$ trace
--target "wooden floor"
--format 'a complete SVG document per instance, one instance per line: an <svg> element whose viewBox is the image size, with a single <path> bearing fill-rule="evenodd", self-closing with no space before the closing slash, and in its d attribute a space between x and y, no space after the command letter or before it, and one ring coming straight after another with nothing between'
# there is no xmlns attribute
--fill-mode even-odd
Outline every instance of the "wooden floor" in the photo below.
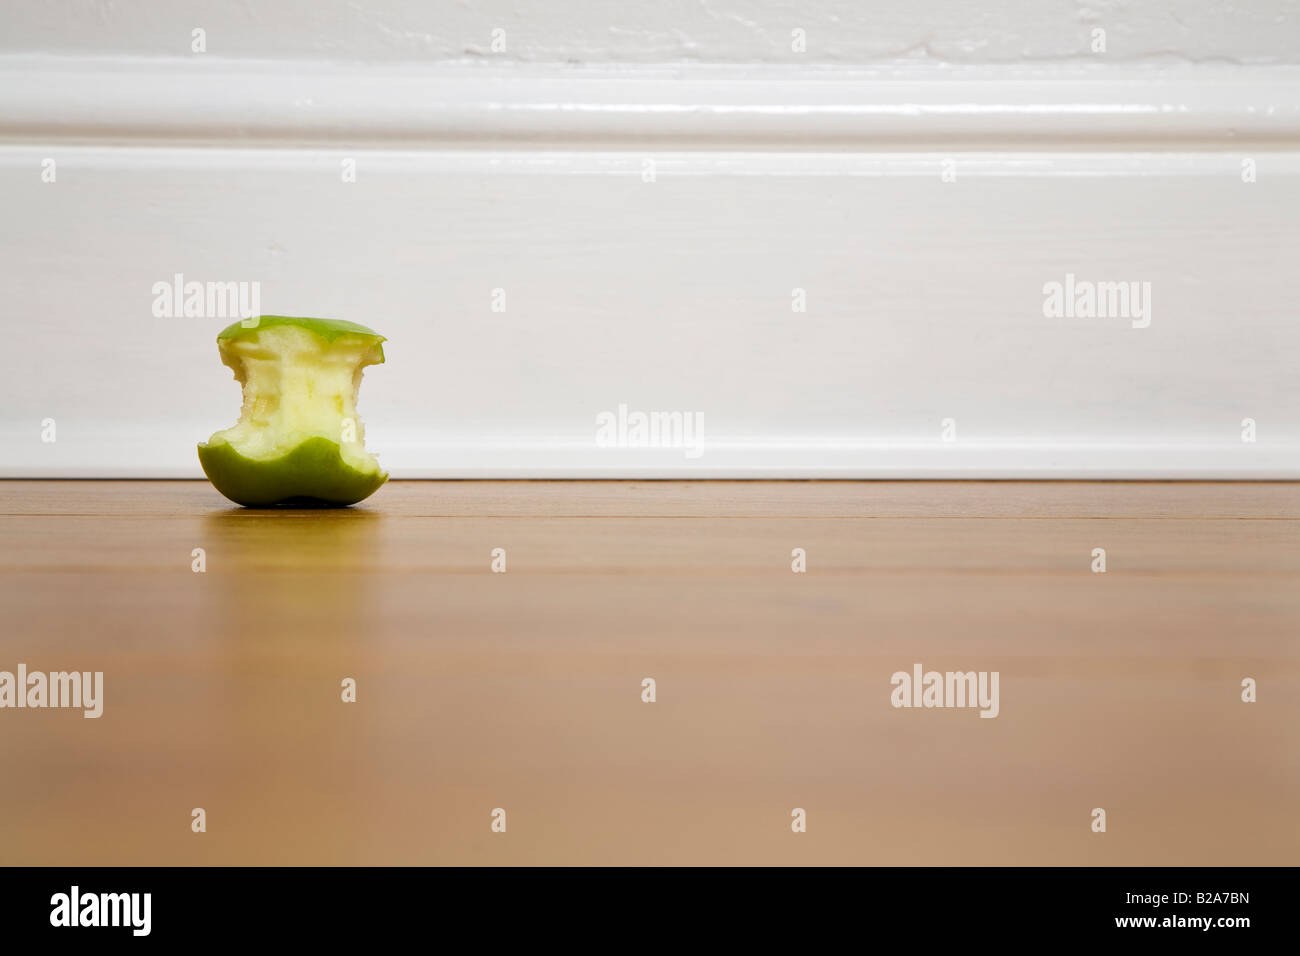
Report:
<svg viewBox="0 0 1300 956"><path fill-rule="evenodd" d="M234 508L204 482L0 482L0 669L103 671L104 715L96 721L71 710L0 710L0 864L599 864L1300 864L1300 485L1286 483L394 482L354 510L254 511ZM1000 716L982 720L974 709L894 709L891 674L924 669L1000 672ZM1245 677L1258 681L1258 703L1241 702ZM1093 807L1107 810L1107 832L1091 832ZM194 807L207 811L207 833L190 831ZM791 832L792 809L807 811L807 833ZM794 548L806 549L807 573L791 572ZM341 681L357 680L357 702L341 701ZM1093 573L1093 549L1106 549L1107 573ZM491 832L493 809L506 810L506 833ZM657 701L642 702L642 679L656 680ZM493 549L505 549L506 574L491 571ZM193 549L204 548L206 571L193 572Z"/></svg>

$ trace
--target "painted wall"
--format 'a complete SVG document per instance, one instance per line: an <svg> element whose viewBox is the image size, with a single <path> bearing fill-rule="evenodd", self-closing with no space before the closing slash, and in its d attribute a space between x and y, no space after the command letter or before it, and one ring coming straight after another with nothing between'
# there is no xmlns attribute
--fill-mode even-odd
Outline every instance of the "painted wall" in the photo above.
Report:
<svg viewBox="0 0 1300 956"><path fill-rule="evenodd" d="M6 0L0 19L0 54L34 52L69 55L189 56L192 28L206 29L209 54L222 57L299 58L433 62L491 57L520 61L585 63L690 61L709 62L815 62L862 65L901 60L934 63L1018 63L1092 58L1092 29L1105 28L1109 62L1300 63L1300 8L1282 0L1233 5L1214 0L1026 0L973 3L968 0L667 0L641 4L612 0L441 0L281 0L233 3L222 0L139 0ZM793 54L791 30L806 31L807 53ZM493 53L492 30L505 30L505 51Z"/></svg>
<svg viewBox="0 0 1300 956"><path fill-rule="evenodd" d="M338 316L371 324L390 337L389 364L367 373L360 404L371 447L396 476L1300 477L1300 296L1292 276L1300 243L1300 53L1294 4L1262 3L1225 12L1212 3L783 3L553 4L385 3L10 3L0 10L0 329L0 476L198 476L193 444L235 420L240 396L212 341L231 314L157 314L155 285L173 280L257 283L263 312ZM700 448L606 447L597 421L621 409L703 416ZM1142 289L1143 303L1120 315L1051 315L1048 288L1076 280ZM189 52L191 28L207 30L207 53ZM1107 29L1105 54L1088 50L1094 25ZM794 28L807 29L807 53L788 49ZM506 51L489 51L495 27L506 29Z"/></svg>

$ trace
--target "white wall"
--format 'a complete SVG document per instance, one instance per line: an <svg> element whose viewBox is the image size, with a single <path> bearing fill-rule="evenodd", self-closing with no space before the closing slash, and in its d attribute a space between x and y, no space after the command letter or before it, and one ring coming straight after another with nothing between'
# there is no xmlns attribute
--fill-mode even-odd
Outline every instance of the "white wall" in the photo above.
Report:
<svg viewBox="0 0 1300 956"><path fill-rule="evenodd" d="M1017 64L1091 57L1091 30L1098 26L1106 28L1108 61L1211 62L1278 64L1300 62L1300 14L1295 4L1278 0L1230 5L1217 0L999 0L981 3L961 0L665 0L637 4L619 0L442 0L265 0L238 4L222 0L135 0L5 0L0 52L153 56L188 55L192 28L207 30L210 55L246 58L299 58L433 62L491 57L491 31L502 28L507 36L504 58L532 62L590 63L715 62L791 62L791 30L805 29L809 45L803 61L858 65L898 61Z"/></svg>
<svg viewBox="0 0 1300 956"><path fill-rule="evenodd" d="M343 317L371 324L390 337L389 364L369 371L360 397L370 445L397 476L882 476L1295 477L1300 474L1300 293L1291 279L1300 238L1300 50L1290 6L1271 2L1227 15L1208 3L1021 4L675 3L628 11L623 4L387 3L356 4L12 4L0 11L0 268L4 278L0 475L199 475L193 444L237 417L238 389L217 359L213 337L229 318L153 316L153 284L173 277L260 282L263 311ZM1045 318L1043 285L1065 278L1151 283L1151 320ZM702 413L705 451L597 447L595 416L619 408ZM208 53L188 53L191 26L208 30ZM505 55L484 53L496 25L508 31ZM808 29L808 54L788 51L793 27ZM1088 52L1092 25L1107 29L1106 53ZM807 312L791 311L794 288L806 290ZM57 442L41 441L44 420L57 421ZM1256 442L1241 441L1245 418L1256 422ZM490 308L496 288L506 290L506 312Z"/></svg>

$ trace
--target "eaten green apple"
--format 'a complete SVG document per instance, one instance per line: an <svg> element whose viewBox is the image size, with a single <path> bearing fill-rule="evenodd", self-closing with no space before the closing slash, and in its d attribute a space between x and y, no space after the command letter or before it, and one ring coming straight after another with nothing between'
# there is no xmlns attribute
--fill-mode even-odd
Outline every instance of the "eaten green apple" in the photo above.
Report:
<svg viewBox="0 0 1300 956"><path fill-rule="evenodd" d="M355 408L364 367L384 363L383 336L364 326L341 320L278 316L263 316L231 324L217 336L222 363L231 368L244 393L240 421L197 446L200 463L212 484L228 499L251 508L298 502L345 506L364 500L388 479L376 459L365 450L363 426Z"/></svg>

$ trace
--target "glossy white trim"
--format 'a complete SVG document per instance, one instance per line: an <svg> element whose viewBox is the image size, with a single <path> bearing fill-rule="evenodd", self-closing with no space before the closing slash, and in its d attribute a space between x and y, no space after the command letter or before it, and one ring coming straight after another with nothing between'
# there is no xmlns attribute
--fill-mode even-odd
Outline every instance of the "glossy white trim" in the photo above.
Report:
<svg viewBox="0 0 1300 956"><path fill-rule="evenodd" d="M0 56L0 139L11 141L142 142L271 145L450 146L725 148L1004 148L1023 144L1037 148L1237 148L1300 144L1300 67L1228 66L879 68L875 69L712 66L573 67L526 65L375 66L193 59L139 60Z"/></svg>
<svg viewBox="0 0 1300 956"><path fill-rule="evenodd" d="M193 444L234 421L239 393L215 356L216 319L154 319L149 286L178 272L203 280L260 280L265 311L337 316L372 323L391 338L390 365L369 372L360 398L370 446L397 477L1300 478L1300 299L1292 275L1300 234L1300 88L1294 71L1276 68L816 70L693 67L361 69L279 64L0 59L0 198L9 226L0 236L5 295L0 477L196 477ZM1158 316L1153 327L1043 319L1041 286L1066 274L1155 283ZM690 409L707 415L704 455L595 446L593 414L625 402L646 410ZM488 293L509 286L510 313L492 314ZM791 287L808 287L810 311L791 315ZM1258 419L1257 443L1239 441L1242 417ZM957 442L937 440L944 416L958 420ZM39 441L45 417L58 420L58 442ZM340 163L356 160L357 183L341 183ZM45 161L58 162L58 184L40 181ZM1241 181L1245 161L1258 166L1258 182Z"/></svg>
<svg viewBox="0 0 1300 956"><path fill-rule="evenodd" d="M405 441L379 438L368 441L395 479L431 479L882 479L1295 480L1300 478L1300 448L1240 445L1076 444L923 443L866 445L852 442L750 443L738 441L729 446L709 446L700 460L692 461L665 451L616 451L565 441L531 442L429 443L414 434ZM44 464L34 454L4 466L1 478L201 478L196 462L190 462L193 435L171 427L141 442L125 444L107 439L79 447L76 460L53 455Z"/></svg>

